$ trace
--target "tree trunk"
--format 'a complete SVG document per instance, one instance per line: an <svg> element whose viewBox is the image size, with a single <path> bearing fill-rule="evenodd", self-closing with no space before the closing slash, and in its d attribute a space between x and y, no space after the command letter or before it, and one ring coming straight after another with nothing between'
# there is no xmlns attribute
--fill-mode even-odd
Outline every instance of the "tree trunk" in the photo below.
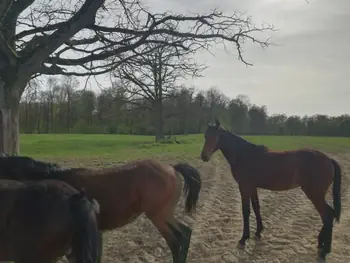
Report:
<svg viewBox="0 0 350 263"><path fill-rule="evenodd" d="M8 108L4 108L0 109L0 118L1 122L0 131L1 136L0 139L0 151L9 154L13 154L15 155L19 153L19 118L18 109L16 109L16 105L12 105L15 107Z"/></svg>
<svg viewBox="0 0 350 263"><path fill-rule="evenodd" d="M189 120L187 108L184 113L184 129L183 131L184 135L188 135L189 133Z"/></svg>
<svg viewBox="0 0 350 263"><path fill-rule="evenodd" d="M50 130L50 104L51 103L47 102L45 104L45 113L46 117L45 115L46 133L48 134Z"/></svg>
<svg viewBox="0 0 350 263"><path fill-rule="evenodd" d="M41 132L41 115L42 109L41 111L41 106L38 102L36 105L37 105L37 124L36 122L37 128L37 133L40 134Z"/></svg>
<svg viewBox="0 0 350 263"><path fill-rule="evenodd" d="M71 120L70 122L71 115L71 100L70 95L68 95L67 100L67 125L66 123L67 127L67 130L68 134L70 131Z"/></svg>
<svg viewBox="0 0 350 263"><path fill-rule="evenodd" d="M11 113L9 110L1 109L0 110L0 153L8 153L9 151L10 146L9 143L9 131L8 127L10 124L10 119Z"/></svg>
<svg viewBox="0 0 350 263"><path fill-rule="evenodd" d="M10 137L11 145L10 150L12 150L8 153L16 155L19 154L20 148L20 142L19 123L19 98L17 103L16 101L16 105L12 105L11 109L10 126L9 124Z"/></svg>
<svg viewBox="0 0 350 263"><path fill-rule="evenodd" d="M0 150L5 153L10 154L19 154L19 111L20 93L14 91L14 87L8 86L0 79L0 100L1 120L0 135L1 133L0 142Z"/></svg>
<svg viewBox="0 0 350 263"><path fill-rule="evenodd" d="M156 133L155 140L158 141L164 139L164 125L163 112L163 108L162 101L157 101L155 108L155 123Z"/></svg>

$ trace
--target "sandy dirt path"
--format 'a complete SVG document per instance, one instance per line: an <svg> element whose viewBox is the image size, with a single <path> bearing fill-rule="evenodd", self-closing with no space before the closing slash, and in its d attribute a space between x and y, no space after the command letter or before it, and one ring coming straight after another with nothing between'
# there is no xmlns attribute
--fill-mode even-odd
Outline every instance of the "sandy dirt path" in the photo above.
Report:
<svg viewBox="0 0 350 263"><path fill-rule="evenodd" d="M245 250L237 250L236 245L242 233L242 219L240 195L236 183L230 173L228 165L219 155L215 155L210 163L204 163L197 160L190 161L194 166L200 170L203 176L203 185L197 213L192 216L183 215L183 202L181 198L177 212L177 218L190 225L193 229L192 240L187 262L250 262L254 263L273 262L315 262L317 238L318 233L322 225L319 216L311 203L300 189L283 192L274 192L259 190L262 217L265 228L261 241L250 240L247 244ZM155 228L143 215L133 223L115 231L109 232L104 235L104 257L103 262L113 262L117 263L128 262L137 263L146 262L151 263L160 262L165 263L172 262L171 254L165 242ZM348 190L350 183L350 154L331 155L341 163L343 170L342 195L342 214L340 223L334 226L332 253L328 256L327 263L339 262L343 263L350 262L350 194ZM256 225L255 216L252 210L251 215L251 236L254 235ZM332 205L332 197L328 194L327 200Z"/></svg>

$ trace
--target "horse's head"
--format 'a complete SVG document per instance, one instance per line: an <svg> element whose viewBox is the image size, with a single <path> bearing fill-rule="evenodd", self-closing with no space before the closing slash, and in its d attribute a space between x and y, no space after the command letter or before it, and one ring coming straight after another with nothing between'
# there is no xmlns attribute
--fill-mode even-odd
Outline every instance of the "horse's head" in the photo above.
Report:
<svg viewBox="0 0 350 263"><path fill-rule="evenodd" d="M219 120L216 119L214 123L209 123L206 131L204 135L205 139L205 140L201 154L201 159L207 163L210 159L213 153L219 149L218 144L219 146L220 130L220 124Z"/></svg>

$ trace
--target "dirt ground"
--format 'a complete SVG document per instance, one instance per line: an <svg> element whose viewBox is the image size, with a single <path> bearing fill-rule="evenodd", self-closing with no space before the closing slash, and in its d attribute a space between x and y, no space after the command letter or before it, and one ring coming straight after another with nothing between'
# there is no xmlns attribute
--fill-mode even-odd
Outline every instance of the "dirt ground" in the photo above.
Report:
<svg viewBox="0 0 350 263"><path fill-rule="evenodd" d="M183 214L183 202L181 198L177 212L177 218L194 228L187 262L254 262L258 263L269 262L316 262L316 252L317 236L321 226L321 221L316 211L310 202L299 189L283 192L272 192L259 189L261 212L265 229L261 241L250 240L247 244L245 250L237 249L236 245L242 233L242 219L240 195L236 183L230 173L228 164L217 154L210 163L204 163L194 159L191 163L202 172L203 183L198 210L192 217ZM143 216L132 223L120 229L104 234L104 253L103 262L113 262L117 263L126 262L138 263L143 262L172 262L171 254L165 242L152 224ZM350 198L348 189L350 180L350 154L331 155L340 162L343 168L342 193L342 213L340 224L334 224L332 253L327 257L327 262L350 262ZM251 236L254 235L256 224L255 217L252 210L251 215ZM330 195L327 200L332 204Z"/></svg>

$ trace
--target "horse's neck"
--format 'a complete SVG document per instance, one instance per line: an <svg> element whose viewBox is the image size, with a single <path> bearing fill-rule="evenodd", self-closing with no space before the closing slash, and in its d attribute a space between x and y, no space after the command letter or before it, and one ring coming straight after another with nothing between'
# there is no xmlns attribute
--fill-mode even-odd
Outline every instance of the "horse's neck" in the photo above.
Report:
<svg viewBox="0 0 350 263"><path fill-rule="evenodd" d="M236 154L237 150L233 148L235 147L229 141L230 134L225 134L221 135L226 137L226 138L225 142L221 141L220 149L225 158L231 167L233 170L236 165ZM227 139L227 143L226 141Z"/></svg>
<svg viewBox="0 0 350 263"><path fill-rule="evenodd" d="M252 161L256 154L262 153L264 151L263 146L256 145L247 141L242 138L230 133L226 131L226 134L223 134L226 138L225 142L221 145L220 149L226 159L230 165L232 170L236 170L239 165L244 165L246 160Z"/></svg>

